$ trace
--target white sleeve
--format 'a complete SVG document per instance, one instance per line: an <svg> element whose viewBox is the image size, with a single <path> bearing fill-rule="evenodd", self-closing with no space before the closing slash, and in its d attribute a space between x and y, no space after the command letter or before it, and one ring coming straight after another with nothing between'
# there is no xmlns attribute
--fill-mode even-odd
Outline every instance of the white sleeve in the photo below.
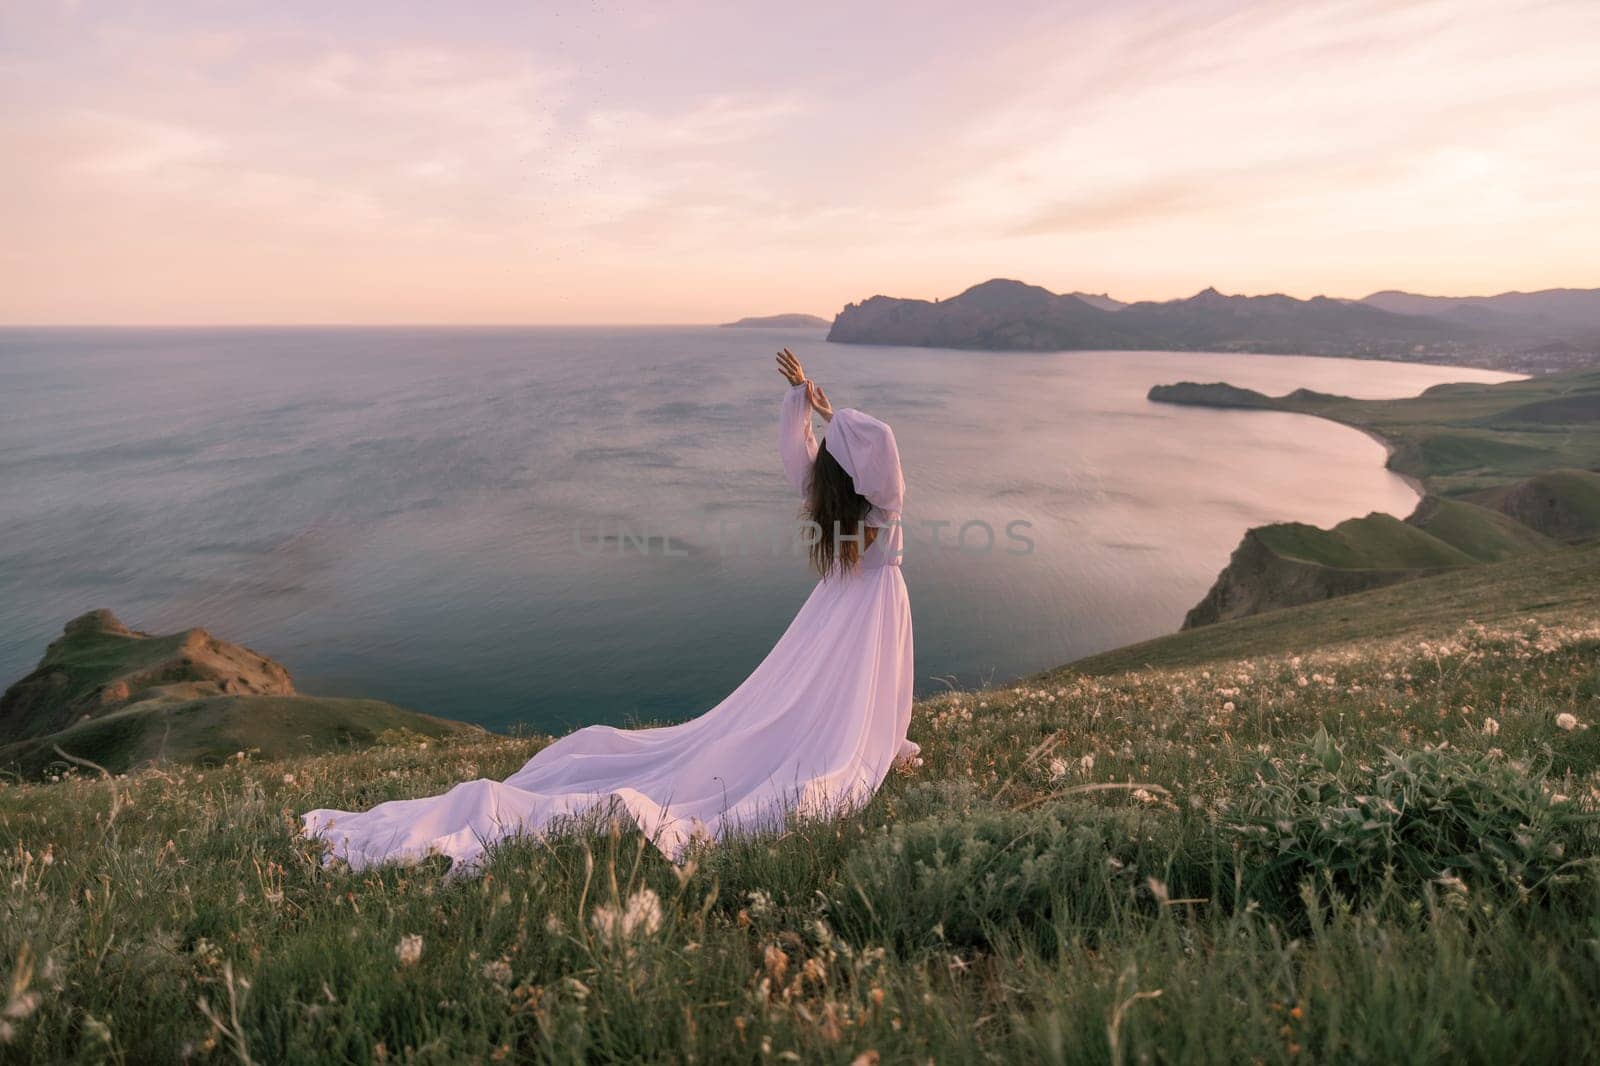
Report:
<svg viewBox="0 0 1600 1066"><path fill-rule="evenodd" d="M780 416L779 437L779 450L785 471L795 492L803 497L807 491L818 448L812 429L811 407L805 382L790 388L783 399Z"/></svg>

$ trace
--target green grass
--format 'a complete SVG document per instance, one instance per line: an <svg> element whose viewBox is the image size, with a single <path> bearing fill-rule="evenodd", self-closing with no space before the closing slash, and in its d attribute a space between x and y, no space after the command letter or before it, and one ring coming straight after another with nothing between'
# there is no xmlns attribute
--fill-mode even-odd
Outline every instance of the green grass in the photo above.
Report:
<svg viewBox="0 0 1600 1066"><path fill-rule="evenodd" d="M1063 669L1069 672L1111 674L1150 668L1189 667L1213 661L1288 654L1343 643L1378 639L1421 638L1453 629L1465 620L1504 626L1528 619L1550 622L1595 611L1600 603L1600 542L1430 577L1426 579L1210 625L1132 645L1080 660Z"/></svg>
<svg viewBox="0 0 1600 1066"><path fill-rule="evenodd" d="M437 865L352 874L320 865L316 846L294 835L294 815L312 807L358 808L516 769L541 742L486 734L381 745L364 752L148 771L109 780L75 771L56 783L0 786L0 1061L396 1062L522 1061L883 1062L1578 1062L1600 1054L1600 885L1595 876L1600 775L1600 716L1600 549L1569 549L1185 633L1012 686L924 700L912 722L927 765L891 779L863 812L711 848L678 871L620 825L503 846L478 880L444 879ZM615 931L632 903L631 932Z"/></svg>
<svg viewBox="0 0 1600 1066"><path fill-rule="evenodd" d="M1558 540L1600 535L1600 473L1582 470L1562 469L1547 472L1517 484L1485 490L1472 496L1474 502L1506 511L1520 522Z"/></svg>
<svg viewBox="0 0 1600 1066"><path fill-rule="evenodd" d="M386 733L401 732L435 738L461 732L478 732L477 727L408 711L377 700L255 695L216 697L178 702L138 704L46 736L0 746L0 766L29 777L69 765L56 749L119 773L143 764L185 763L222 764L242 751L268 759L359 747L379 741Z"/></svg>
<svg viewBox="0 0 1600 1066"><path fill-rule="evenodd" d="M1257 533L1262 542L1282 557L1331 567L1353 569L1425 569L1472 565L1477 559L1422 529L1383 513L1374 513L1362 518L1349 520L1327 530L1301 523L1283 523L1259 527Z"/></svg>
<svg viewBox="0 0 1600 1066"><path fill-rule="evenodd" d="M1502 481L1508 475L1516 476L1534 473L1547 468L1551 457L1545 448L1505 439L1503 434L1434 431L1421 432L1402 440L1392 467L1403 472L1424 476L1433 483L1454 491Z"/></svg>
<svg viewBox="0 0 1600 1066"><path fill-rule="evenodd" d="M1410 524L1448 544L1476 561L1492 562L1555 549L1558 545L1552 539L1497 511L1463 501L1428 497L1408 520Z"/></svg>

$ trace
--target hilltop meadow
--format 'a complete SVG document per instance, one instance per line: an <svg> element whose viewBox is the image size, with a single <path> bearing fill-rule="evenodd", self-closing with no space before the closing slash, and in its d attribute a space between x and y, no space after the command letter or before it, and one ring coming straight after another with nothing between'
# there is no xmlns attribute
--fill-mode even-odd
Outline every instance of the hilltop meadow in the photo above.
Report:
<svg viewBox="0 0 1600 1066"><path fill-rule="evenodd" d="M244 750L222 763L105 775L78 765L48 781L0 785L0 1062L370 1062L1071 1062L1564 1061L1600 1052L1600 826L1600 546L1546 552L1531 578L1522 559L1179 634L1009 686L924 700L913 717L926 765L893 777L866 810L704 849L683 868L670 866L631 829L603 822L501 847L481 878L449 878L440 864L353 874L321 863L318 845L295 834L295 814L315 806L358 808L516 769L545 739L470 734L431 739L397 730L366 751L272 760Z"/></svg>

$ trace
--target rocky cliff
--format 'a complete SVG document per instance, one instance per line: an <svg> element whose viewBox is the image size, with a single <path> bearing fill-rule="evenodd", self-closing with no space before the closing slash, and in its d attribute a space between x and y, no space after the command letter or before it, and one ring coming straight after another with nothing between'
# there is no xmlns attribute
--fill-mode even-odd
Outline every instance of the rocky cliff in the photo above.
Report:
<svg viewBox="0 0 1600 1066"><path fill-rule="evenodd" d="M323 698L298 694L286 668L268 657L195 628L164 636L132 630L107 610L95 610L70 621L35 669L0 696L0 765L32 772L70 755L118 771L141 762L184 761L224 758L242 749L284 754L369 742L386 730L408 730L430 735L477 729L370 700Z"/></svg>
<svg viewBox="0 0 1600 1066"><path fill-rule="evenodd" d="M1338 567L1286 556L1267 543L1271 526L1248 530L1203 600L1188 612L1182 626L1184 630L1281 608L1316 602L1447 571L1451 567L1410 567L1360 568Z"/></svg>
<svg viewBox="0 0 1600 1066"><path fill-rule="evenodd" d="M0 699L0 742L48 733L146 701L197 699L215 696L296 694L288 672L279 664L247 648L217 640L201 628L159 637L129 629L108 610L95 610L68 622L61 637L49 645L37 669L10 687Z"/></svg>

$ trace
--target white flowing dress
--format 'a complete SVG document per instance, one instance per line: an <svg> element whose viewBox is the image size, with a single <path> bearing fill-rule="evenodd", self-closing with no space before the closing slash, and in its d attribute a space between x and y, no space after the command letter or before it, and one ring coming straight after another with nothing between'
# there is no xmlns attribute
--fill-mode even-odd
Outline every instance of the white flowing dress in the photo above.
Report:
<svg viewBox="0 0 1600 1066"><path fill-rule="evenodd" d="M872 506L867 522L878 530L855 567L820 580L771 652L730 696L696 719L672 726L630 730L598 725L582 728L552 743L505 780L466 781L437 796L386 802L360 813L318 808L302 816L305 833L328 841L327 862L346 861L353 868L446 855L459 873L477 868L489 846L510 837L540 833L556 822L607 811L628 815L667 857L678 862L695 839L780 827L792 816L829 816L869 800L897 760L913 760L919 748L906 740L913 690L913 636L908 596L899 565L903 542L899 519L905 491L894 436L888 425L852 409L840 409L825 429L828 448ZM788 390L780 415L780 452L791 486L804 494L817 451L804 384Z"/></svg>

